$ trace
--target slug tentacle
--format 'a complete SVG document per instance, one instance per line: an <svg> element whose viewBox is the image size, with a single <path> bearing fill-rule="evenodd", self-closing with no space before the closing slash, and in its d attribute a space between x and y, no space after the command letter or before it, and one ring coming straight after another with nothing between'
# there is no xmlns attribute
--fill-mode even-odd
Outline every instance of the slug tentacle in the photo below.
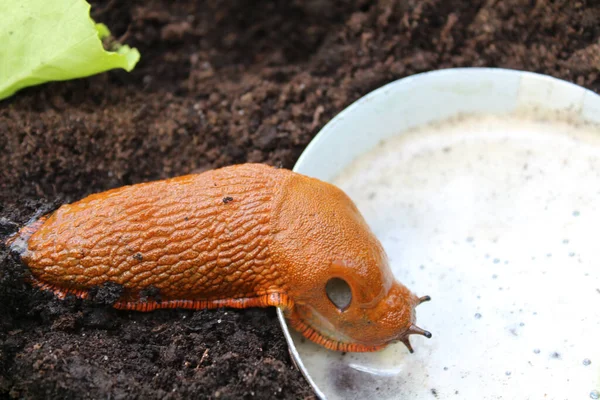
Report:
<svg viewBox="0 0 600 400"><path fill-rule="evenodd" d="M409 340L409 336L412 335L416 334L424 336L429 339L433 336L430 332L423 329L413 324L414 325L411 325L409 329L401 336L400 341L406 346L410 353L414 353L414 351L411 344Z"/></svg>
<svg viewBox="0 0 600 400"><path fill-rule="evenodd" d="M408 335L414 334L418 334L426 337L427 338L431 338L432 336L432 334L428 331L424 330L421 328L415 325L411 325L411 326L408 331Z"/></svg>
<svg viewBox="0 0 600 400"><path fill-rule="evenodd" d="M403 337L399 340L407 347L408 350L411 354L414 353L414 350L409 340L409 336L408 335Z"/></svg>
<svg viewBox="0 0 600 400"><path fill-rule="evenodd" d="M336 351L376 351L393 342L403 341L411 351L408 336L412 334L432 335L415 326L414 307L430 299L428 295L418 298L394 278L383 249L354 204L345 193L333 185L286 170L258 164L243 164L176 178L127 186L92 195L72 204L64 205L54 212L27 225L6 241L31 271L31 283L38 288L53 291L60 299L70 294L83 298L88 297L91 289L109 283L121 285L122 291L114 308L149 312L159 308L281 307L292 326L310 340ZM160 297L144 296L151 287Z"/></svg>

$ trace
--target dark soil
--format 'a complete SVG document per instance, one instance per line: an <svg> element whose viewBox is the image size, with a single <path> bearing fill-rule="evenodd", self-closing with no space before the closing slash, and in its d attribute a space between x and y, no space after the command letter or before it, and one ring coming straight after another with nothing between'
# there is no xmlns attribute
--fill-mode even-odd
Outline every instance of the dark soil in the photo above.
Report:
<svg viewBox="0 0 600 400"><path fill-rule="evenodd" d="M357 98L390 81L422 71L459 66L498 66L542 72L580 84L597 91L600 87L600 4L592 0L474 0L336 1L316 0L171 2L167 1L111 1L93 4L93 17L111 27L114 35L139 49L143 59L131 74L115 71L87 79L51 84L25 90L0 105L0 234L10 233L31 218L92 193L127 184L174 176L242 162L264 162L289 168L322 125ZM165 311L146 313L116 311L106 305L114 295L109 288L100 290L94 301L56 300L52 295L34 290L22 281L24 270L3 247L0 251L0 398L308 398L313 394L291 362L273 310Z"/></svg>

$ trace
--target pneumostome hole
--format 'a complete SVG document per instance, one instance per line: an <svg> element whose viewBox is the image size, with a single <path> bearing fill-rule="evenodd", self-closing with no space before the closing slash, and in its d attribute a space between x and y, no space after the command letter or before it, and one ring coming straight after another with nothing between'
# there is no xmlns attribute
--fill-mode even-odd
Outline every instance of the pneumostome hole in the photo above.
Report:
<svg viewBox="0 0 600 400"><path fill-rule="evenodd" d="M350 287L347 282L342 279L338 278L331 278L327 283L325 289L327 295L329 299L340 311L344 311L348 308L350 304L352 299L352 295Z"/></svg>

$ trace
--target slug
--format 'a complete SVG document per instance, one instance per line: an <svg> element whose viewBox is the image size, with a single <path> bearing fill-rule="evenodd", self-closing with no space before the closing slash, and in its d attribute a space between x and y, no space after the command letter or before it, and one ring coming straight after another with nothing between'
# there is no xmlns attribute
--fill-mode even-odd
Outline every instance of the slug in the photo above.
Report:
<svg viewBox="0 0 600 400"><path fill-rule="evenodd" d="M88 196L80 201L62 206L54 212L27 225L6 241L31 271L30 282L40 288L52 291L62 299L69 293L85 299L91 288L110 282L121 285L124 291L114 307L127 310L148 311L161 308L280 307L291 325L305 337L329 349L352 352L378 351L391 343L401 341L413 352L408 335L417 334L431 337L430 333L415 325L415 307L430 298L416 296L394 278L382 247L349 197L340 189L330 184L286 170L259 164L243 164L170 179L127 186ZM141 293L149 288L159 292L158 298L149 299Z"/></svg>

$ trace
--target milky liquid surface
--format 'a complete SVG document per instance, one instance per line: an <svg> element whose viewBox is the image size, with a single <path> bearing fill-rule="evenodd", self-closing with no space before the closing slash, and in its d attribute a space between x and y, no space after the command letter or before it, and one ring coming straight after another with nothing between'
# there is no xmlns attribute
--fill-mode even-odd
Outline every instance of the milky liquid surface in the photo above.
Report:
<svg viewBox="0 0 600 400"><path fill-rule="evenodd" d="M413 355L400 343L381 352L365 354L332 352L305 341L297 348L313 380L329 399L362 399L590 399L600 391L600 128L516 117L462 117L401 134L358 159L333 182L344 190L354 201L385 248L395 276L419 296L431 295L432 301L417 307L417 324L433 333L432 340L412 335Z"/></svg>

